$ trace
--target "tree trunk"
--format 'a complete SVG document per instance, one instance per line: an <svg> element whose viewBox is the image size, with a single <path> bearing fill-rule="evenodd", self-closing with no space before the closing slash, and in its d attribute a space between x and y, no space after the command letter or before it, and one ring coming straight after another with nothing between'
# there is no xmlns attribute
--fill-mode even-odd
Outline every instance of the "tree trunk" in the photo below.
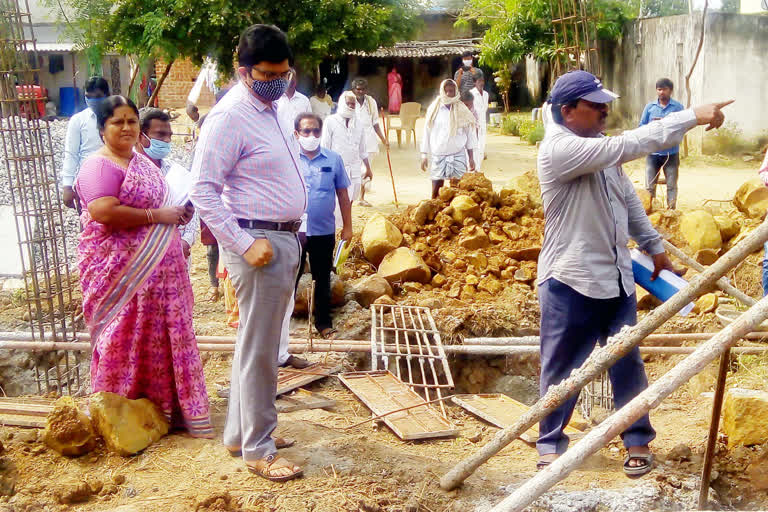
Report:
<svg viewBox="0 0 768 512"><path fill-rule="evenodd" d="M157 85L151 96L147 102L146 107L151 107L155 100L161 88L169 73L174 62L172 59L167 65L163 73L158 81Z"/></svg>
<svg viewBox="0 0 768 512"><path fill-rule="evenodd" d="M140 69L140 64L137 59L134 70L132 72L130 81L126 93L125 97L130 97L132 88L139 73Z"/></svg>
<svg viewBox="0 0 768 512"><path fill-rule="evenodd" d="M695 56L689 71L685 78L685 83L687 98L687 103L686 108L691 108L691 96L690 79L695 68L703 45L706 25L706 16L708 8L708 0L705 0L702 15L702 23L699 40ZM686 158L688 155L688 139L686 134L683 141L683 153ZM689 9L690 7L690 1L689 3Z"/></svg>

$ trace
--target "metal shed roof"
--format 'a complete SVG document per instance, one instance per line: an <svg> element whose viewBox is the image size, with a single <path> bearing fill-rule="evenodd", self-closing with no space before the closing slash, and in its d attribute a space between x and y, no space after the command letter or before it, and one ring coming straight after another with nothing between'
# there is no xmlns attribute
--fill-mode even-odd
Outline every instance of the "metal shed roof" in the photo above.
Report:
<svg viewBox="0 0 768 512"><path fill-rule="evenodd" d="M479 51L479 44L480 38L474 38L470 39L462 39L431 41L414 41L400 42L391 47L382 47L373 52L352 52L351 54L363 57L386 58L396 57L407 58L441 57L441 56L460 55L466 51L475 52Z"/></svg>

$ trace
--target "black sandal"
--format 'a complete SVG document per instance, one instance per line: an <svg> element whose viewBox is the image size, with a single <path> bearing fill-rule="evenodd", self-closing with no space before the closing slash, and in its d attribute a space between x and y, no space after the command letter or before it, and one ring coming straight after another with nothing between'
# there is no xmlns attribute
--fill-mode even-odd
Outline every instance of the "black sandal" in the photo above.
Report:
<svg viewBox="0 0 768 512"><path fill-rule="evenodd" d="M623 470L628 477L635 478L642 476L650 472L653 468L653 464L654 458L653 454L650 453L646 454L628 454L623 465ZM637 466L630 466L629 463L632 459L644 461L644 464Z"/></svg>

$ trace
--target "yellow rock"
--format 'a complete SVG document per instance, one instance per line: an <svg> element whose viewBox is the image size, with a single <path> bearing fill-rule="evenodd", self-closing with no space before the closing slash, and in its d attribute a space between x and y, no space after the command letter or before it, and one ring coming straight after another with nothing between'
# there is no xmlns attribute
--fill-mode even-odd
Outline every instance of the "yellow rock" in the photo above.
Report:
<svg viewBox="0 0 768 512"><path fill-rule="evenodd" d="M717 250L713 249L702 249L695 254L695 260L699 263L703 265L707 266L711 265L716 262L719 257Z"/></svg>
<svg viewBox="0 0 768 512"><path fill-rule="evenodd" d="M383 296L392 296L393 292L392 288L388 281L380 276L376 275L372 275L362 279L355 284L352 289L356 300L362 307L367 308L378 299Z"/></svg>
<svg viewBox="0 0 768 512"><path fill-rule="evenodd" d="M487 292L492 295L495 295L501 292L504 288L502 284L496 277L492 276L487 276L481 280L477 286L479 290L483 290Z"/></svg>
<svg viewBox="0 0 768 512"><path fill-rule="evenodd" d="M429 283L432 277L431 271L420 256L409 248L403 247L399 247L385 256L381 262L378 269L378 274L390 283L412 281L424 283Z"/></svg>
<svg viewBox="0 0 768 512"><path fill-rule="evenodd" d="M503 233L495 232L497 231L493 230L489 233L489 238L492 243L505 243L509 240L507 236Z"/></svg>
<svg viewBox="0 0 768 512"><path fill-rule="evenodd" d="M746 446L765 443L768 439L768 396L768 392L735 388L731 388L726 392L723 411L723 429L728 437L728 447L740 445Z"/></svg>
<svg viewBox="0 0 768 512"><path fill-rule="evenodd" d="M52 412L48 414L43 435L44 442L53 450L65 456L79 456L89 452L96 447L96 437L90 420L87 415L80 411L75 402L71 396L63 396L56 401Z"/></svg>
<svg viewBox="0 0 768 512"><path fill-rule="evenodd" d="M680 222L680 230L693 251L697 252L703 249L712 249L719 250L722 246L722 240L719 229L713 217L709 212L702 210L695 210L693 211L684 213Z"/></svg>
<svg viewBox="0 0 768 512"><path fill-rule="evenodd" d="M540 186L538 179L534 171L529 171L522 175L513 178L507 182L503 189L511 189L527 193L531 201L535 204L540 206L542 204Z"/></svg>
<svg viewBox="0 0 768 512"><path fill-rule="evenodd" d="M662 214L658 212L654 212L648 216L649 220L654 227L658 226L661 220L662 216Z"/></svg>
<svg viewBox="0 0 768 512"><path fill-rule="evenodd" d="M369 219L364 228L361 239L364 255L366 259L377 266L387 254L397 248L402 243L403 237L398 228L381 214L375 214Z"/></svg>
<svg viewBox="0 0 768 512"><path fill-rule="evenodd" d="M733 199L733 203L742 213L751 218L762 219L765 215L768 208L768 186L767 188L760 178L757 178L746 181L737 191Z"/></svg>
<svg viewBox="0 0 768 512"><path fill-rule="evenodd" d="M470 274L465 277L465 282L467 285L474 286L478 285L479 281L478 277L472 274Z"/></svg>
<svg viewBox="0 0 768 512"><path fill-rule="evenodd" d="M462 230L462 235L459 240L459 245L465 249L472 250L484 248L491 244L488 236L482 228L478 226L471 226Z"/></svg>
<svg viewBox="0 0 768 512"><path fill-rule="evenodd" d="M446 284L447 280L442 274L437 274L432 278L431 282L432 286L436 288L440 288Z"/></svg>
<svg viewBox="0 0 768 512"><path fill-rule="evenodd" d="M452 219L458 223L463 224L465 220L470 217L479 220L482 218L482 212L480 206L470 197L466 195L458 195L451 201L450 206L452 209Z"/></svg>
<svg viewBox="0 0 768 512"><path fill-rule="evenodd" d="M418 226L422 226L428 222L434 219L440 207L440 202L435 200L422 200L410 213L411 220Z"/></svg>
<svg viewBox="0 0 768 512"><path fill-rule="evenodd" d="M385 295L380 297L374 301L374 304L379 305L395 305L396 301L391 297Z"/></svg>
<svg viewBox="0 0 768 512"><path fill-rule="evenodd" d="M636 288L637 310L650 310L656 307L661 304L661 301L646 290L636 284Z"/></svg>
<svg viewBox="0 0 768 512"><path fill-rule="evenodd" d="M132 455L139 452L158 440L168 432L169 424L160 410L154 403L147 399L131 400L116 394L107 392L100 392L90 396L90 412L93 425L97 433L102 436L109 450L124 456Z"/></svg>
<svg viewBox="0 0 768 512"><path fill-rule="evenodd" d="M652 202L654 201L650 193L646 189L639 187L635 187L635 190L645 210L646 214L650 214L653 208Z"/></svg>
<svg viewBox="0 0 768 512"><path fill-rule="evenodd" d="M481 270L485 269L488 265L488 260L484 253L479 251L477 251L467 255L466 259L470 264L474 265L477 269Z"/></svg>
<svg viewBox="0 0 768 512"><path fill-rule="evenodd" d="M709 293L700 297L696 302L694 307L694 311L701 314L713 312L717 308L718 304L718 296L713 293Z"/></svg>
<svg viewBox="0 0 768 512"><path fill-rule="evenodd" d="M739 234L741 227L741 223L737 220L725 215L715 215L714 219L720 231L723 242L727 241L738 234Z"/></svg>

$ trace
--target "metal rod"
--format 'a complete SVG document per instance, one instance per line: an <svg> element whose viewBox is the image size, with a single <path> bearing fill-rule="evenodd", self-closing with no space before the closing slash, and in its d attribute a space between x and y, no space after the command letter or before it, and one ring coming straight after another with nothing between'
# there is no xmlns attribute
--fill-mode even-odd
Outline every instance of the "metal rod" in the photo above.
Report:
<svg viewBox="0 0 768 512"><path fill-rule="evenodd" d="M544 418L575 394L579 393L582 388L625 356L651 334L704 290L708 289L721 277L755 251L759 250L768 238L768 223L764 222L705 271L692 279L688 285L632 327L627 326L616 335L610 338L607 346L597 349L580 368L574 370L569 377L557 385L551 386L544 396L512 425L499 431L494 438L474 454L459 463L441 478L440 485L445 490L451 490L455 488L491 457L516 439L528 429ZM739 336L751 331L754 326L750 325L749 330L739 331Z"/></svg>
<svg viewBox="0 0 768 512"><path fill-rule="evenodd" d="M768 297L765 297L712 339L698 347L695 353L688 357L647 388L618 411L597 426L582 439L545 469L519 487L509 496L491 510L491 512L520 512L555 484L563 479L592 455L622 432L651 409L659 406L663 400L704 369L711 362L721 355L745 333L749 331L768 317Z"/></svg>
<svg viewBox="0 0 768 512"><path fill-rule="evenodd" d="M698 501L698 508L704 510L707 508L710 484L711 473L716 446L723 401L727 374L730 363L730 348L726 348L720 358L717 383L714 396L710 426L701 477L699 498Z"/></svg>
<svg viewBox="0 0 768 512"><path fill-rule="evenodd" d="M486 337L468 338L464 339L464 345L513 346L519 346L538 345L541 339L537 336L525 336L521 337L506 337L490 338ZM659 343L683 341L706 341L713 337L718 333L670 333L666 334L651 334L642 341L652 343ZM741 339L752 340L768 340L768 332L762 331L759 331L745 334Z"/></svg>

